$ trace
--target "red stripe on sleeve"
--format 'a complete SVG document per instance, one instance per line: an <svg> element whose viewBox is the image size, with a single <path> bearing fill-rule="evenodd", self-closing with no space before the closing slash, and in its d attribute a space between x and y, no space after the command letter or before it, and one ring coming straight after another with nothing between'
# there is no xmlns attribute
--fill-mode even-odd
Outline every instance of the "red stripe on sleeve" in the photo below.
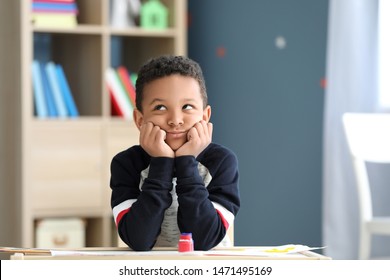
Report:
<svg viewBox="0 0 390 280"><path fill-rule="evenodd" d="M116 220L116 225L118 228L118 225L120 221L125 214L129 212L130 208L126 209L120 212L117 217Z"/></svg>
<svg viewBox="0 0 390 280"><path fill-rule="evenodd" d="M224 226L226 230L229 228L229 224L226 219L225 219L220 211L216 209L217 212L221 219Z"/></svg>

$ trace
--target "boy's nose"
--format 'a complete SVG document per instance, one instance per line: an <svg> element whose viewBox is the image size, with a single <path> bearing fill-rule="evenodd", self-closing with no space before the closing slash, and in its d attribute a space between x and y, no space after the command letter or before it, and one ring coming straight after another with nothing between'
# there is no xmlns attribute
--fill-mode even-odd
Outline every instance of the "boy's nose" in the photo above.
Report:
<svg viewBox="0 0 390 280"><path fill-rule="evenodd" d="M168 123L171 126L178 126L183 124L184 123L183 120L182 114L177 112L175 112L171 114L169 118Z"/></svg>

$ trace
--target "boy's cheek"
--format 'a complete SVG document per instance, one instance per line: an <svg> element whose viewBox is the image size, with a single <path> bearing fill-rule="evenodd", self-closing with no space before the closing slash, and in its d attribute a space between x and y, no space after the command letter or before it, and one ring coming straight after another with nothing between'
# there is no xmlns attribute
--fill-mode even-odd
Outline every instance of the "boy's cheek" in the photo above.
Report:
<svg viewBox="0 0 390 280"><path fill-rule="evenodd" d="M151 123L155 126L163 127L161 121L160 122L157 118L157 120L154 118L147 118L149 119L144 119L144 123L150 122Z"/></svg>

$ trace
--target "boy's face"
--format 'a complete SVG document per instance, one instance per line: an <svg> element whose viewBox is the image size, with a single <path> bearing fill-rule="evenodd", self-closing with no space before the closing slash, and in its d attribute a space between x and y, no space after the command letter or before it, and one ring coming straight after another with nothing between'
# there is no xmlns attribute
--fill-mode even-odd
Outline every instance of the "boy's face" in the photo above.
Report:
<svg viewBox="0 0 390 280"><path fill-rule="evenodd" d="M199 85L196 79L176 74L158 79L145 85L143 95L142 108L143 112L136 110L134 112L134 119L139 130L142 124L150 122L159 127L166 132L166 137L165 141L174 152L183 145L187 140L187 133L194 125L202 120L209 121L211 114L211 110L210 105L203 109L203 100L201 94Z"/></svg>

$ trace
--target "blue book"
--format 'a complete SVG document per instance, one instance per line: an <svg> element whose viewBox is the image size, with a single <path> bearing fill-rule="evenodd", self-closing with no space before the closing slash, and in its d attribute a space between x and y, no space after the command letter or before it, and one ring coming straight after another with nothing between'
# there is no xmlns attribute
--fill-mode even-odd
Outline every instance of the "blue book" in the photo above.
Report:
<svg viewBox="0 0 390 280"><path fill-rule="evenodd" d="M43 87L45 95L47 105L48 109L48 113L49 117L57 117L58 115L52 91L51 90L49 82L45 69L45 65L41 63L40 62L41 78L42 76Z"/></svg>
<svg viewBox="0 0 390 280"><path fill-rule="evenodd" d="M57 75L62 95L69 113L69 116L74 117L80 116L78 111L70 88L67 80L62 66L60 65L56 65Z"/></svg>
<svg viewBox="0 0 390 280"><path fill-rule="evenodd" d="M36 115L40 118L44 118L48 117L48 111L45 98L42 80L39 62L35 59L32 64L33 89L34 95L34 102L36 111Z"/></svg>
<svg viewBox="0 0 390 280"><path fill-rule="evenodd" d="M48 78L51 90L53 94L54 99L56 107L58 114L59 117L67 117L68 113L65 102L63 98L59 84L57 77L56 64L55 66L54 62L51 61L46 64L45 68Z"/></svg>
<svg viewBox="0 0 390 280"><path fill-rule="evenodd" d="M33 11L42 10L62 11L67 12L73 12L77 11L77 7L76 3L32 3L32 7Z"/></svg>

